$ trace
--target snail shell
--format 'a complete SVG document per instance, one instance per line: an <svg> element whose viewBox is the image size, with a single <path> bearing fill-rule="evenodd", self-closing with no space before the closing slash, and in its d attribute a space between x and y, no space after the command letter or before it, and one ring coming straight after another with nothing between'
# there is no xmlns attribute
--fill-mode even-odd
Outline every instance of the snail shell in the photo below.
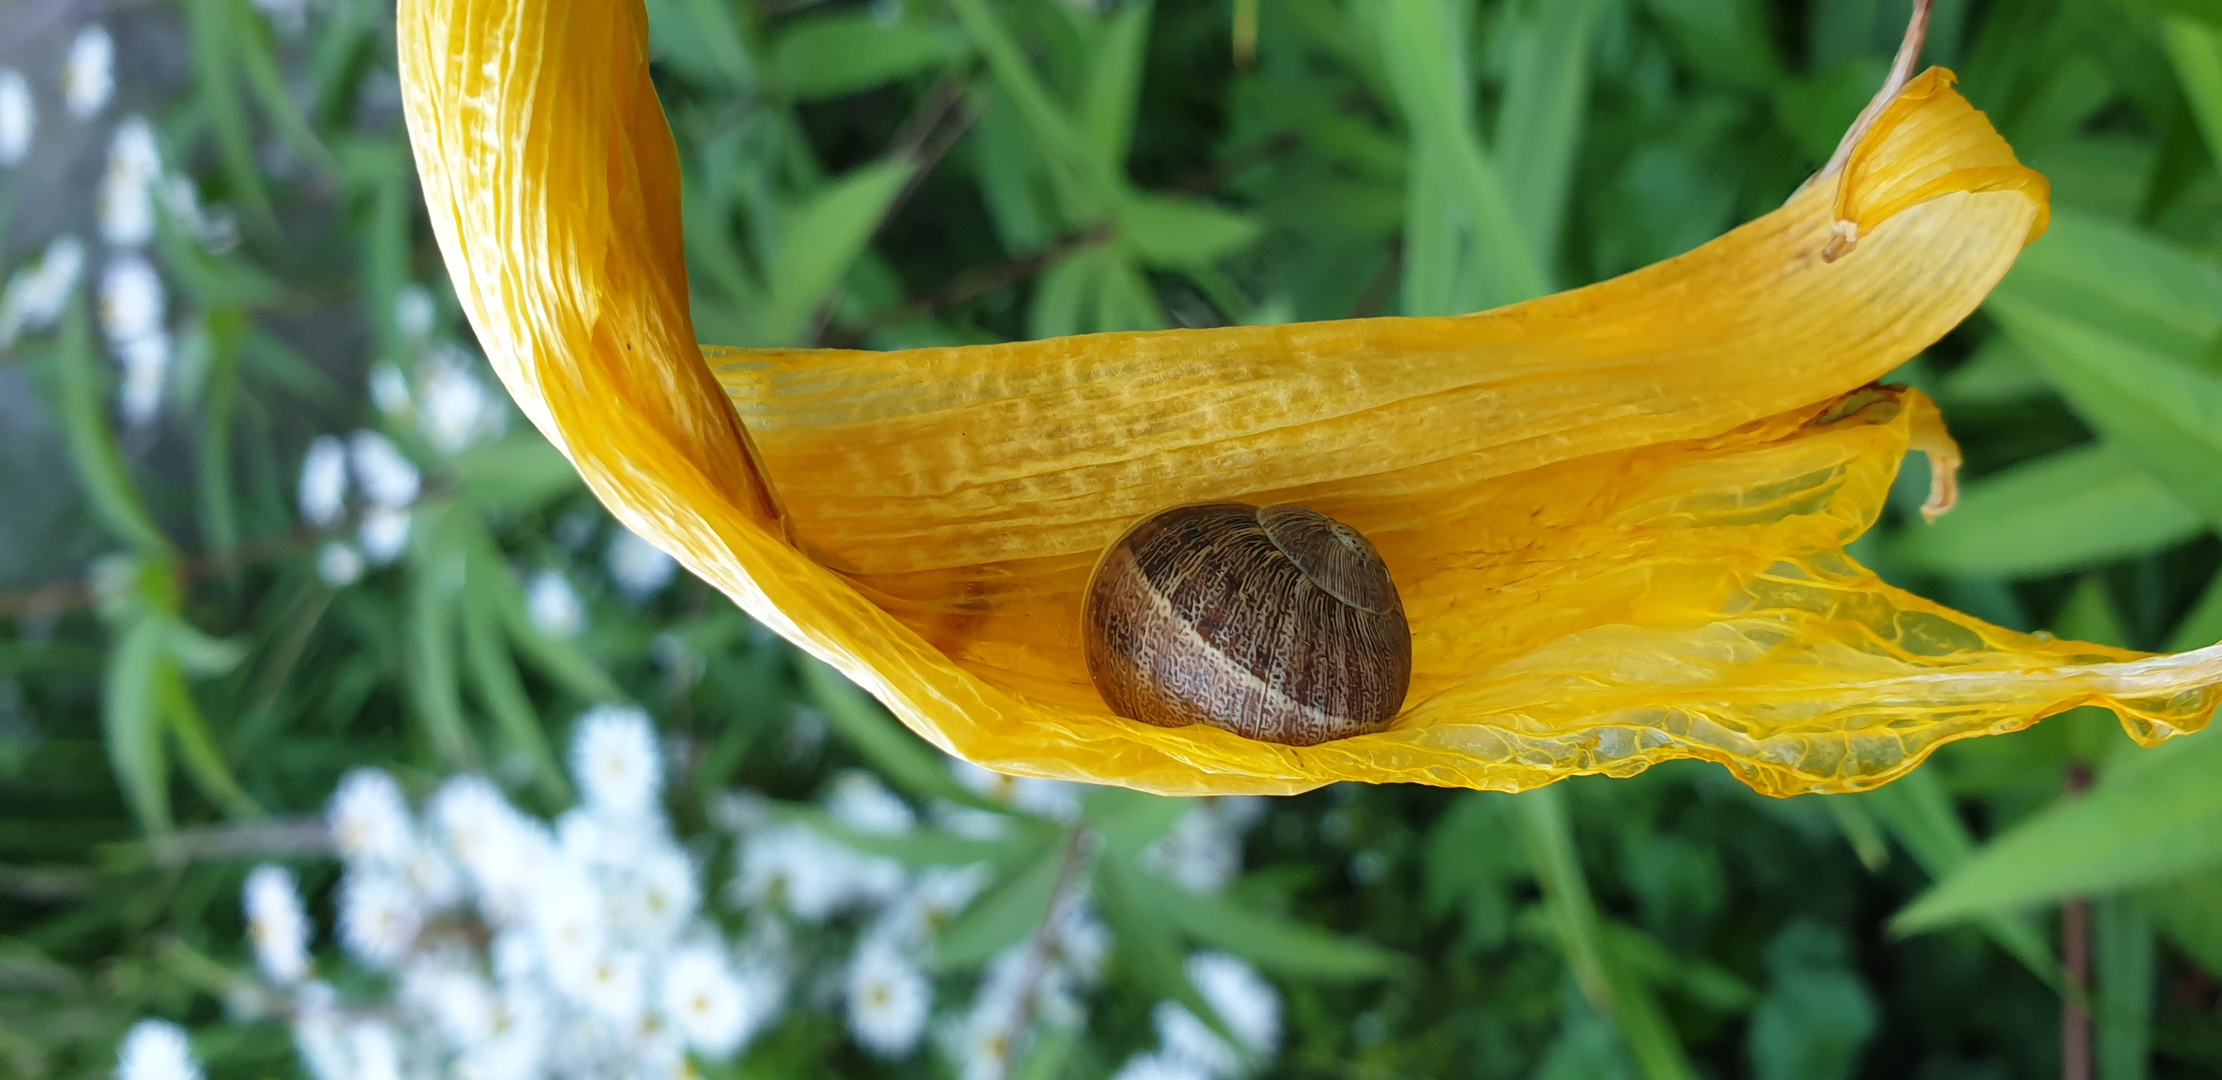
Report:
<svg viewBox="0 0 2222 1080"><path fill-rule="evenodd" d="M1292 504L1258 508L1237 502L1182 506L1156 514L1130 529L1099 559L1083 605L1083 638L1090 675L1108 705L1122 717L1165 726L1208 723L1247 737L1295 745L1309 745L1380 729L1396 715L1407 693L1411 671L1411 636L1399 596L1380 556L1361 533L1316 511Z"/></svg>

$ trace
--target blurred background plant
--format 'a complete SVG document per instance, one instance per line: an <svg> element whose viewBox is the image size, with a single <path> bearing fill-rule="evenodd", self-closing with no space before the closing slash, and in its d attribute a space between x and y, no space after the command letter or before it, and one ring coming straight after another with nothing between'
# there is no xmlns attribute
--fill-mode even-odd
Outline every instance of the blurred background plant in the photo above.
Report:
<svg viewBox="0 0 2222 1080"><path fill-rule="evenodd" d="M1949 747L1909 779L1865 795L1765 800L1702 764L1512 795L1343 787L1291 799L1186 801L996 777L950 762L608 518L499 391L460 318L418 208L397 98L388 0L17 0L0 7L0 1044L0 1073L16 1077L657 1075L1176 1078L1288 1075L1525 1077L2198 1076L2222 1070L2222 750L2213 735L2139 752L2102 713ZM1906 0L1243 0L1154 6L1134 0L649 0L658 76L684 164L696 320L706 341L897 346L1132 328L1470 311L1615 274L1686 249L1775 205L1822 160L1883 75ZM2222 9L2207 0L1945 0L1927 50L2055 186L2056 221L1978 316L1898 374L1939 398L1971 462L1963 507L1934 528L1917 523L1918 479L1856 553L1902 583L2004 624L2147 648L2192 648L2222 638Z"/></svg>

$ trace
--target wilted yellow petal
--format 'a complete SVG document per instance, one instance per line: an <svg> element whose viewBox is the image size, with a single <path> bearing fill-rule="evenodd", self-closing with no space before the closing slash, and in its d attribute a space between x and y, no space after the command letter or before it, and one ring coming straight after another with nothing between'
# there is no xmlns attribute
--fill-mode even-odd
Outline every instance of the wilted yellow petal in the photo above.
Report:
<svg viewBox="0 0 2222 1080"><path fill-rule="evenodd" d="M1936 70L1919 78L1883 113L1834 180L1696 251L1609 282L1481 315L1131 334L903 352L696 349L687 308L675 154L647 75L645 17L636 4L403 0L399 34L409 124L435 229L472 324L510 391L616 513L775 630L849 674L942 748L997 769L1178 792L1291 792L1340 779L1519 788L1580 772L1630 773L1669 757L1705 757L1769 793L1864 788L1900 774L1945 740L2017 728L2070 706L2108 704L2146 741L2202 726L2217 704L2222 648L2161 658L2007 632L1886 586L1841 553L1875 518L1909 442L1942 456L1951 445L1926 398L1865 386L1931 343L1974 308L2046 219L2046 188ZM1364 530L1393 570L1414 629L1414 681L1406 711L1389 731L1301 749L1252 741L1208 727L1161 729L1109 716L1087 680L1078 645L1079 594L1099 549L1138 516L1185 501L1302 501Z"/></svg>

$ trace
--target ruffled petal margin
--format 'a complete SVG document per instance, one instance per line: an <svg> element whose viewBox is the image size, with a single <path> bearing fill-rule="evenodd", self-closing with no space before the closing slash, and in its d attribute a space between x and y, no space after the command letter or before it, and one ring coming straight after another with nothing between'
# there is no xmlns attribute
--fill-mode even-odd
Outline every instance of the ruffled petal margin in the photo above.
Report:
<svg viewBox="0 0 2222 1080"><path fill-rule="evenodd" d="M1768 794L1867 789L1902 774L1945 741L2016 729L2080 704L2107 705L2143 742L2202 727L2222 699L2222 647L2160 658L2005 631L1885 585L1842 552L1875 518L1909 443L1940 458L1951 445L1925 397L1867 385L1938 338L1975 308L2047 219L2047 189L1937 70L1913 80L1854 149L1838 182L1811 184L1781 209L1685 255L1601 284L1478 315L1128 334L904 352L697 349L688 310L676 154L648 75L646 18L639 4L402 0L398 33L408 121L433 226L465 310L508 390L616 515L782 635L848 675L945 751L1005 771L1180 793L1295 792L1340 779L1522 789L1578 773L1628 774L1673 757L1713 759ZM1141 513L1213 497L1305 502L1365 530L1392 566L1415 631L1415 687L1391 730L1304 749L1259 743L1208 728L1159 729L1109 716L1087 681L1078 650L1078 596L1096 552Z"/></svg>

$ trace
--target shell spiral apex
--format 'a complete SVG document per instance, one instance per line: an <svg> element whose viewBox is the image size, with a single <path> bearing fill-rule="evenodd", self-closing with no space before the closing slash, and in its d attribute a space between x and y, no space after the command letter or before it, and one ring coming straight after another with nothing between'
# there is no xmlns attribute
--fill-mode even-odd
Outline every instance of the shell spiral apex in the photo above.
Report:
<svg viewBox="0 0 2222 1080"><path fill-rule="evenodd" d="M1303 506L1214 503L1176 507L1151 516L1127 531L1100 558L1083 604L1083 637L1090 676L1112 711L1128 718L1167 727L1204 722L1250 738L1306 746L1381 729L1400 711L1411 680L1411 634L1389 570L1370 542L1353 528Z"/></svg>

